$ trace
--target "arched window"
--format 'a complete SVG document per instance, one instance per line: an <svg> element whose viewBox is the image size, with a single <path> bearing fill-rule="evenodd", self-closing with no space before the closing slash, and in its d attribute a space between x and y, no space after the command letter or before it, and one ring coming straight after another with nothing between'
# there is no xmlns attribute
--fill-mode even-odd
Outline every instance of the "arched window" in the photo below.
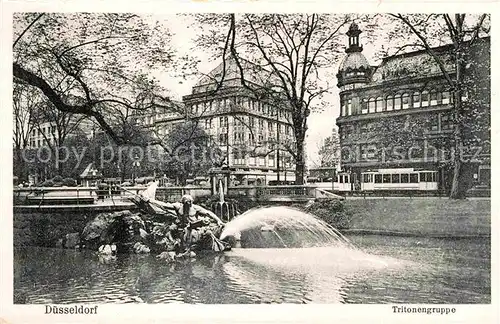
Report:
<svg viewBox="0 0 500 324"><path fill-rule="evenodd" d="M431 91L429 96L430 98L430 106L434 106L438 104L438 93L435 91Z"/></svg>
<svg viewBox="0 0 500 324"><path fill-rule="evenodd" d="M429 92L426 90L422 92L421 97L421 107L425 107L429 106Z"/></svg>
<svg viewBox="0 0 500 324"><path fill-rule="evenodd" d="M368 101L365 97L363 100L362 98L361 105L361 113L364 114L368 113Z"/></svg>
<svg viewBox="0 0 500 324"><path fill-rule="evenodd" d="M348 116L353 114L352 109L352 99L347 99L347 114Z"/></svg>
<svg viewBox="0 0 500 324"><path fill-rule="evenodd" d="M402 96L402 108L404 109L408 109L410 106L410 97L408 93L404 93Z"/></svg>
<svg viewBox="0 0 500 324"><path fill-rule="evenodd" d="M376 100L376 112L382 112L383 110L383 99L382 97L378 97Z"/></svg>
<svg viewBox="0 0 500 324"><path fill-rule="evenodd" d="M461 101L464 102L465 102L469 100L469 95L467 90L465 90L462 92Z"/></svg>
<svg viewBox="0 0 500 324"><path fill-rule="evenodd" d="M345 116L347 115L346 110L346 101L344 96L342 96L341 99L341 116Z"/></svg>
<svg viewBox="0 0 500 324"><path fill-rule="evenodd" d="M374 113L376 110L376 103L374 98L370 98L368 102L368 112L370 113Z"/></svg>
<svg viewBox="0 0 500 324"><path fill-rule="evenodd" d="M420 98L421 100L420 93L418 92L414 92L413 95L413 108L417 108L420 107L421 102Z"/></svg>
<svg viewBox="0 0 500 324"><path fill-rule="evenodd" d="M394 110L400 110L401 108L401 96L400 94L396 94L394 98Z"/></svg>
<svg viewBox="0 0 500 324"><path fill-rule="evenodd" d="M445 91L441 93L442 97L442 104L449 104L450 102L450 93L449 91Z"/></svg>
<svg viewBox="0 0 500 324"><path fill-rule="evenodd" d="M390 95L386 97L386 110L388 111L392 111L394 108L394 97L391 95Z"/></svg>

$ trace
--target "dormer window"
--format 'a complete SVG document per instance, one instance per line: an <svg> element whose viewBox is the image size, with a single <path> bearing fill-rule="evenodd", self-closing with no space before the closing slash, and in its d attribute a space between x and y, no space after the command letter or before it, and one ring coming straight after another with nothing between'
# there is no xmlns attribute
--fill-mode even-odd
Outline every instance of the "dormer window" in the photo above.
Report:
<svg viewBox="0 0 500 324"><path fill-rule="evenodd" d="M413 92L413 108L417 108L420 107L420 94L419 92L415 92L414 94Z"/></svg>
<svg viewBox="0 0 500 324"><path fill-rule="evenodd" d="M438 93L436 91L432 91L430 94L430 105L433 106L437 105L438 103Z"/></svg>
<svg viewBox="0 0 500 324"><path fill-rule="evenodd" d="M404 93L402 96L402 108L404 109L408 109L410 106L410 97L408 93Z"/></svg>
<svg viewBox="0 0 500 324"><path fill-rule="evenodd" d="M374 98L370 98L368 102L368 113L372 113L376 112L376 102Z"/></svg>
<svg viewBox="0 0 500 324"><path fill-rule="evenodd" d="M423 91L421 97L421 105L422 107L426 107L429 106L429 92L427 91Z"/></svg>
<svg viewBox="0 0 500 324"><path fill-rule="evenodd" d="M367 114L368 112L368 101L365 97L365 99L362 99L361 106L361 114Z"/></svg>
<svg viewBox="0 0 500 324"><path fill-rule="evenodd" d="M442 93L442 104L449 104L450 102L450 92L446 91L445 91L443 92Z"/></svg>
<svg viewBox="0 0 500 324"><path fill-rule="evenodd" d="M394 106L394 99L392 95L388 95L390 96L387 96L386 101L386 110L388 111L392 111Z"/></svg>
<svg viewBox="0 0 500 324"><path fill-rule="evenodd" d="M400 110L401 108L401 96L402 95L399 94L395 95L394 102L394 110Z"/></svg>
<svg viewBox="0 0 500 324"><path fill-rule="evenodd" d="M382 112L384 107L383 103L383 99L382 97L378 97L376 100L376 112Z"/></svg>

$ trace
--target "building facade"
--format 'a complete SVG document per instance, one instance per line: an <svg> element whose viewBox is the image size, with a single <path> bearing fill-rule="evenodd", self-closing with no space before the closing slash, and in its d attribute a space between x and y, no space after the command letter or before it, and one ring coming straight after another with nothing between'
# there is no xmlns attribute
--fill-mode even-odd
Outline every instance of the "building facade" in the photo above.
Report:
<svg viewBox="0 0 500 324"><path fill-rule="evenodd" d="M291 111L282 107L277 107L265 99L258 98L253 91L248 89L243 86L238 66L232 57L228 57L225 61L197 82L192 89L192 93L183 97L183 101L189 118L197 122L219 147L225 157L224 168L230 171L239 183L246 184L260 183L274 181L294 181L294 172L295 166L291 155L286 148L292 147L293 133L291 118ZM251 86L260 83L257 74L263 71L255 71L255 67L249 61L242 61L245 71L253 71L245 75L245 82Z"/></svg>
<svg viewBox="0 0 500 324"><path fill-rule="evenodd" d="M360 30L354 22L347 31L348 41L347 54L340 65L337 76L340 93L340 115L336 121L339 130L341 149L341 165L343 170L352 172L359 181L361 172L390 168L409 168L438 171L438 181L440 189L450 189L452 174L451 162L454 152L453 142L455 127L454 103L451 91L438 64L426 51L416 51L384 58L379 66L371 66L362 53L363 49L359 40ZM476 125L464 127L464 131L479 136L486 145L478 146L468 145L462 153L467 160L466 171L469 186L476 184L490 185L490 156L489 151L490 129L490 37L480 39L469 47L468 55L471 63L468 65L466 78L471 85L470 90L462 95L462 102L478 116ZM434 53L443 59L446 70L452 78L455 72L451 45L433 48Z"/></svg>
<svg viewBox="0 0 500 324"><path fill-rule="evenodd" d="M51 145L55 145L57 146L60 141L57 123L52 121L45 121L30 127L31 131L29 136L28 149L35 149ZM66 128L61 131L67 133L64 135L68 138L82 134L83 134L90 140L98 128L95 123L88 118L82 119L77 119L75 116L74 120L70 118L62 127Z"/></svg>
<svg viewBox="0 0 500 324"><path fill-rule="evenodd" d="M152 136L158 139L162 139L168 136L173 128L177 125L186 121L187 115L184 104L179 101L172 100L165 106L159 107L155 107L145 112L142 111L134 112L134 121L136 125L147 128L151 133Z"/></svg>

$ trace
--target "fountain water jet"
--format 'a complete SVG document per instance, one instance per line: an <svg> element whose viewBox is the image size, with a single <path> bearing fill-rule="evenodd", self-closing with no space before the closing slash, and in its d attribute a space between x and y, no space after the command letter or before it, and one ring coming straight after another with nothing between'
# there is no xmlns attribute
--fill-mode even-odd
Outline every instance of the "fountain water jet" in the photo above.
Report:
<svg viewBox="0 0 500 324"><path fill-rule="evenodd" d="M230 221L226 226L221 235L221 239L232 237L241 240L242 247L277 248L299 248L310 247L333 246L348 248L355 248L338 230L323 221L307 213L293 208L280 206L281 207L263 207L250 210Z"/></svg>
<svg viewBox="0 0 500 324"><path fill-rule="evenodd" d="M226 202L224 196L224 192L222 180L219 180L219 191L218 189L219 196L219 200L211 204L211 209L221 220L225 221L229 221L233 219L238 213L236 205L233 203Z"/></svg>

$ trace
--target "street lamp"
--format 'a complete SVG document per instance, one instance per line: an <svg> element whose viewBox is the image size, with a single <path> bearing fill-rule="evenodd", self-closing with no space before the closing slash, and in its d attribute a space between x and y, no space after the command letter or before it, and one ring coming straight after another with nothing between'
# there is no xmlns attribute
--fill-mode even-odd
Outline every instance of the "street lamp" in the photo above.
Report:
<svg viewBox="0 0 500 324"><path fill-rule="evenodd" d="M335 187L336 175L336 171L335 167L331 170L333 171L332 174L332 192L335 192Z"/></svg>
<svg viewBox="0 0 500 324"><path fill-rule="evenodd" d="M138 174L138 170L140 166L139 158L138 155L135 155L133 165L134 174L133 175L133 181L135 185L136 174L137 176L136 171ZM137 168L137 171L134 170Z"/></svg>
<svg viewBox="0 0 500 324"><path fill-rule="evenodd" d="M278 186L280 183L280 131L281 127L279 117L279 107L277 107L276 112L276 134L277 146L276 159L277 163L276 167L277 171L277 178Z"/></svg>

